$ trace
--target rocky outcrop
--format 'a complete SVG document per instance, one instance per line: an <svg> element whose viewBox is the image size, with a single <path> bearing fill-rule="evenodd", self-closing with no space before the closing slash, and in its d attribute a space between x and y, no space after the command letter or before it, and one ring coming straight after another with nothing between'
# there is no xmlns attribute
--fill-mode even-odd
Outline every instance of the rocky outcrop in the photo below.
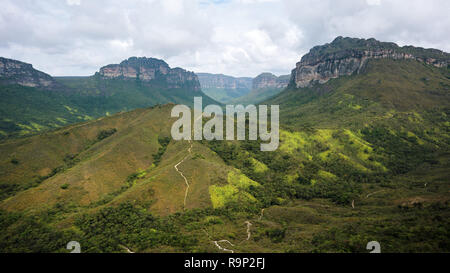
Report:
<svg viewBox="0 0 450 273"><path fill-rule="evenodd" d="M247 94L251 91L252 83L252 78L246 77L238 77L240 78L220 74L200 73L196 73L199 79L201 86L203 92L207 95L220 102L226 103L236 98L243 96Z"/></svg>
<svg viewBox="0 0 450 273"><path fill-rule="evenodd" d="M170 68L168 64L162 60L153 58L139 57L131 57L128 59L123 61L119 64L111 64L103 67L95 74L105 79L121 79L140 80L144 82L162 83L168 88L179 88L188 86L197 91L201 90L199 81L195 73L179 68Z"/></svg>
<svg viewBox="0 0 450 273"><path fill-rule="evenodd" d="M290 75L283 75L278 77L271 73L266 72L259 75L253 79L252 84L252 88L251 92L243 96L237 98L231 101L232 103L237 104L257 104L263 101L268 98L280 93L283 89L287 87L290 79Z"/></svg>
<svg viewBox="0 0 450 273"><path fill-rule="evenodd" d="M238 77L238 78L221 74L197 73L202 88L207 89L214 88L218 89L233 90L239 90L237 89L246 90L250 91L252 84L252 78L246 77Z"/></svg>
<svg viewBox="0 0 450 273"><path fill-rule="evenodd" d="M59 86L53 78L49 75L45 73L38 70L34 69L32 65L27 63L11 59L0 57L0 82L4 84L18 84L23 86L40 88L51 89L57 88Z"/></svg>
<svg viewBox="0 0 450 273"><path fill-rule="evenodd" d="M400 47L393 43L380 42L374 39L361 39L337 37L332 43L312 48L309 53L303 56L300 62L296 63L296 68L292 71L290 84L297 88L309 86L314 83L324 83L333 78L336 78L340 76L360 73L362 69L369 59L377 59L388 58L398 60L413 59L431 65L438 67L445 67L449 65L450 61L450 54L434 49L426 49L409 46Z"/></svg>
<svg viewBox="0 0 450 273"><path fill-rule="evenodd" d="M290 75L283 75L278 77L271 73L262 73L255 78L253 79L252 86L252 90L266 89L270 88L275 89L281 89L285 88L288 84L290 79Z"/></svg>

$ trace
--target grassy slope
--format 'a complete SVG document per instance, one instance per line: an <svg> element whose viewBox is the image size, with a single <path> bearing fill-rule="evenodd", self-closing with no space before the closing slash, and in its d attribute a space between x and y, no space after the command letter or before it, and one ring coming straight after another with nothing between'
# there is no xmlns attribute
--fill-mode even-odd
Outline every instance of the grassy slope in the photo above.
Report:
<svg viewBox="0 0 450 273"><path fill-rule="evenodd" d="M15 85L8 85L6 86L0 86L0 138L4 138L8 136L21 136L63 126L68 124L93 119L83 107L75 107L73 102L65 95L58 92L39 90L34 88Z"/></svg>
<svg viewBox="0 0 450 273"><path fill-rule="evenodd" d="M356 127L363 127L369 122L380 122L389 123L413 115L418 112L424 113L436 110L442 112L449 108L450 73L448 69L440 69L414 61L397 61L385 59L381 60L370 60L366 66L364 73L356 76L348 76L330 80L328 83L309 88L297 89L289 89L264 103L281 105L281 124L289 125L296 129L300 129L306 126L312 126L321 128Z"/></svg>
<svg viewBox="0 0 450 273"><path fill-rule="evenodd" d="M246 89L233 89L213 88L202 88L202 91L208 96L222 103L226 103L231 101L234 99L244 96L248 94L250 90Z"/></svg>
<svg viewBox="0 0 450 273"><path fill-rule="evenodd" d="M10 210L38 211L62 204L78 207L98 206L107 203L116 204L127 201L144 203L154 212L164 215L183 210L183 201L186 187L183 179L173 166L187 156L179 168L190 182L190 188L185 208L199 208L212 207L209 195L209 185L227 182L227 175L234 169L226 166L220 158L203 145L194 142L190 155L188 151L189 143L185 141L181 142L170 142L160 162L156 167L153 156L160 146L158 136L170 136L170 127L174 120L170 118L170 105L148 109L141 109L100 119L96 121L74 125L52 132L23 139L6 141L0 145L1 153L1 175L3 188L14 185L16 190L9 193L15 195L7 198L2 202L1 207ZM100 131L115 128L116 133L102 140L96 139ZM127 181L127 177L135 173L140 174L136 181ZM121 191L122 186L126 186L128 182L132 183L126 191ZM16 159L18 163L11 163L12 158ZM9 195L3 192L5 198ZM56 173L51 172L56 169Z"/></svg>
<svg viewBox="0 0 450 273"><path fill-rule="evenodd" d="M269 99L282 91L282 89L274 88L266 88L264 89L254 90L247 94L240 97L234 99L230 101L230 104L257 104Z"/></svg>

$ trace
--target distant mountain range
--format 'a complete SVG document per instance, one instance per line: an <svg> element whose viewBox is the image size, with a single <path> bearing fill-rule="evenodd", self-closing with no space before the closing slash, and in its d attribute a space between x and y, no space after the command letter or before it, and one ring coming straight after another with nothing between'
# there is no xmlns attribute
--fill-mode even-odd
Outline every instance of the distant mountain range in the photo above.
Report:
<svg viewBox="0 0 450 273"><path fill-rule="evenodd" d="M238 104L257 104L277 94L287 87L289 83L290 79L290 75L282 75L278 77L271 73L266 72L259 75L252 80L252 88L250 92L245 95L232 100L231 103Z"/></svg>
<svg viewBox="0 0 450 273"><path fill-rule="evenodd" d="M200 73L196 73L199 79L200 84L203 92L212 98L223 103L225 103L233 99L243 96L247 94L251 91L252 87L252 78L248 77L240 77L238 78L221 74Z"/></svg>
<svg viewBox="0 0 450 273"><path fill-rule="evenodd" d="M290 76L289 75L285 75L278 77L270 73L263 73L254 78L246 77L240 77L238 78L221 74L197 73L200 83L203 92L212 98L223 103L233 103L256 104L276 94L288 85Z"/></svg>

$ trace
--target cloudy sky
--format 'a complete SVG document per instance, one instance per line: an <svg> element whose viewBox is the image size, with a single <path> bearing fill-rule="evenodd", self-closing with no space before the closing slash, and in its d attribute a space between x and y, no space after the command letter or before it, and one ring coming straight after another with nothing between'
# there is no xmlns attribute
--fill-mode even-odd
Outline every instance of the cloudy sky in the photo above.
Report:
<svg viewBox="0 0 450 273"><path fill-rule="evenodd" d="M235 76L255 76L262 72L272 72L276 74L288 74L295 64L312 46L330 42L337 36L368 38L373 37L380 40L395 42L401 45L411 44L417 46L438 48L450 52L450 1L446 0L247 0L52 0L2 0L0 11L0 56L32 63L34 67L53 75L91 75L103 65L117 63L131 56L142 56L162 58L172 67L178 66L197 72L222 73Z"/></svg>

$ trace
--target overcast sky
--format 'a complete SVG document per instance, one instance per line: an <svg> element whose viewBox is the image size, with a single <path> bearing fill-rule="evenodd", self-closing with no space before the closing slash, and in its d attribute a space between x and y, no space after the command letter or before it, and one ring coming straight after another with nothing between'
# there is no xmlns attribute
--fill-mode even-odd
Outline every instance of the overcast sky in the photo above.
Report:
<svg viewBox="0 0 450 273"><path fill-rule="evenodd" d="M164 59L172 68L177 66L197 72L222 73L235 76L255 76L262 72L271 72L278 75L289 74L301 57L313 46L330 42L337 36L346 36L362 38L375 38L379 40L441 49L450 52L450 0L249 0L38 0L2 0L0 10L0 56L16 59L30 63L36 68L52 75L93 75L102 65L117 63L131 56L144 56Z"/></svg>

